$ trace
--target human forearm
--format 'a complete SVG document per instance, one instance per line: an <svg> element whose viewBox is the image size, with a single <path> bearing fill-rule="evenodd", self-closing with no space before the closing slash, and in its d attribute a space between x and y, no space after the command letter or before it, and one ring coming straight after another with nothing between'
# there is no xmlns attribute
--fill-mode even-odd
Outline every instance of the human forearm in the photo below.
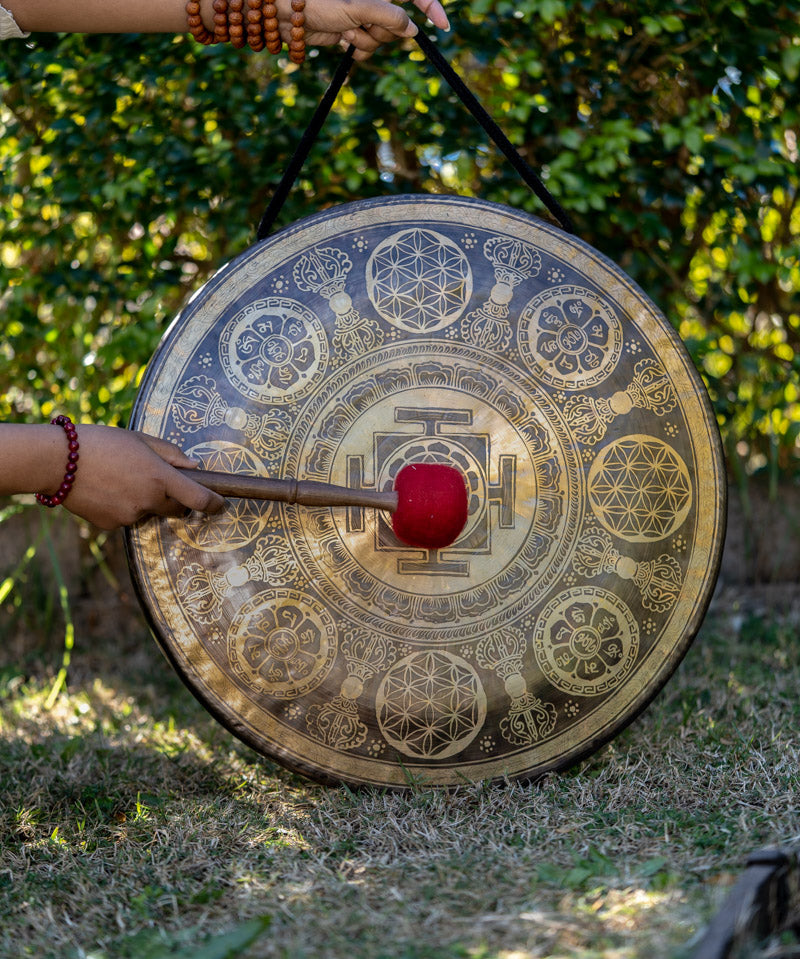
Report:
<svg viewBox="0 0 800 959"><path fill-rule="evenodd" d="M4 496L19 493L53 493L59 486L63 475L66 458L66 448L63 430L59 426L43 425L0 424L0 495Z"/></svg>
<svg viewBox="0 0 800 959"><path fill-rule="evenodd" d="M135 4L124 0L53 0L2 0L2 5L10 10L22 31L39 32L115 33L165 32L179 33L187 31L186 0L136 0ZM402 36L414 32L401 8L379 0L306 0L306 28L312 43L330 43L329 37L343 35L348 31L367 26L377 28L384 41L391 36ZM447 18L438 0L415 0L415 4L437 27L448 28ZM282 30L288 27L291 10L291 0L276 0ZM200 0L202 17L207 29L213 29L213 0Z"/></svg>
<svg viewBox="0 0 800 959"><path fill-rule="evenodd" d="M65 508L100 527L109 529L133 523L151 514L178 516L188 509L216 513L225 506L224 498L191 480L190 468L197 465L171 443L140 433L98 425L79 425L78 429L79 457L74 481L63 502ZM59 426L0 424L0 496L21 493L43 493L49 496L57 491L65 474L68 451L64 430Z"/></svg>
<svg viewBox="0 0 800 959"><path fill-rule="evenodd" d="M124 0L82 0L78 3L73 0L2 0L2 4L14 14L15 19L22 30L34 32L118 33L131 32L186 32L185 0L138 0L134 3L129 3ZM202 0L204 20L213 23L212 0Z"/></svg>

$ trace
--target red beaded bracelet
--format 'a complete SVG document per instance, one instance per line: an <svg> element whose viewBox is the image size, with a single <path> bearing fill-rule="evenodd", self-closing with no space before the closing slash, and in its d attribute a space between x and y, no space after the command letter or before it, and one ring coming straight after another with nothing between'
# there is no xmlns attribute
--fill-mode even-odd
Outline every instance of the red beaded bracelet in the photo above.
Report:
<svg viewBox="0 0 800 959"><path fill-rule="evenodd" d="M72 488L77 469L77 462L79 458L79 445L76 428L70 418L65 415L59 415L51 421L51 425L57 425L62 427L66 434L68 442L68 459L65 474L59 489L51 496L41 493L36 494L37 501L42 505L52 508L62 504Z"/></svg>

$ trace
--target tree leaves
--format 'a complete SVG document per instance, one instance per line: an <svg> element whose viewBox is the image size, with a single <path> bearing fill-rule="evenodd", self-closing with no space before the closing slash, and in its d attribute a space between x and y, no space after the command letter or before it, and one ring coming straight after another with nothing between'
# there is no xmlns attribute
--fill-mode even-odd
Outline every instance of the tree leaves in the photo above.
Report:
<svg viewBox="0 0 800 959"><path fill-rule="evenodd" d="M575 220L580 236L616 261L651 295L685 338L707 382L721 420L751 460L775 453L775 420L767 411L779 409L780 456L794 457L800 317L800 230L798 142L800 131L800 0L679 1L667 7L655 0L586 0L572 5L559 0L458 0L447 7L453 30L436 38L441 50ZM299 70L277 59L219 47L202 48L183 37L90 37L41 35L32 43L6 43L0 69L0 257L3 293L4 363L14 387L3 400L2 416L45 415L58 404L97 418L125 420L140 371L184 297L220 264L247 246L263 210L338 61L338 50L321 50ZM281 213L282 224L334 203L392 192L460 192L542 213L539 203L411 41L386 49L354 70Z"/></svg>

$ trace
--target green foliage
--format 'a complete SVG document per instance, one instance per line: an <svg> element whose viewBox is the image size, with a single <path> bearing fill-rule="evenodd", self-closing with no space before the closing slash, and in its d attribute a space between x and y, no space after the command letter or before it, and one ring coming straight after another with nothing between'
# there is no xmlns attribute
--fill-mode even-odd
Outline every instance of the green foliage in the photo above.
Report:
<svg viewBox="0 0 800 959"><path fill-rule="evenodd" d="M628 0L459 0L447 7L454 30L438 38L441 49L576 221L578 234L621 265L662 308L684 339L706 381L731 451L738 450L750 469L766 464L791 468L800 431L800 152L800 1ZM59 405L93 418L124 421L141 369L183 299L212 271L251 242L258 219L339 57L323 50L300 69L247 51L199 47L182 37L41 37L31 44L7 43L0 69L0 255L3 295L1 352L10 387L3 397L0 417L42 417ZM330 204L393 192L459 192L542 213L537 201L413 44L387 49L356 69L329 119L281 216L284 224Z"/></svg>
<svg viewBox="0 0 800 959"><path fill-rule="evenodd" d="M87 415L112 421L124 416L139 370L189 289L249 238L246 218L278 171L267 152L261 117L263 107L291 97L291 91L253 61L247 64L233 49L209 52L172 37L42 37L31 47L8 43L1 68L4 97L0 149L2 180L3 347L13 385L6 395L3 417L24 412L46 416L54 404L65 404ZM291 132L275 117L271 121L285 145Z"/></svg>
<svg viewBox="0 0 800 959"><path fill-rule="evenodd" d="M269 916L263 916L240 924L229 931L211 937L199 947L195 941L203 936L197 928L189 928L172 935L167 934L160 930L146 930L128 938L115 954L116 958L135 957L139 959L234 959L245 954L249 947L268 930L271 920ZM88 952L87 959L107 959L108 954L104 950ZM161 891L146 887L140 898L146 901L148 893Z"/></svg>
<svg viewBox="0 0 800 959"><path fill-rule="evenodd" d="M680 332L707 383L731 450L739 449L750 469L769 462L788 468L795 457L800 421L798 398L800 291L800 146L800 4L793 2L634 3L476 0L450 9L455 31L442 42L445 52L574 218L580 236L618 262L661 307ZM431 98L418 78L415 89L426 110L423 122L409 121L418 156L442 159L437 183L423 182L425 188L458 190L539 212L538 205L450 97ZM389 103L373 108L376 116L389 113Z"/></svg>

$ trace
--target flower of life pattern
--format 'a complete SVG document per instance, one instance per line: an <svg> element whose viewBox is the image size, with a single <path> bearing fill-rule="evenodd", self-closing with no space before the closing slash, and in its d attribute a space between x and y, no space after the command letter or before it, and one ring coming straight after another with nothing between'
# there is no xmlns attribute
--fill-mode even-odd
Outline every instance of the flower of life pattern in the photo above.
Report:
<svg viewBox="0 0 800 959"><path fill-rule="evenodd" d="M609 531L630 542L654 542L670 536L685 520L692 503L692 485L686 464L672 447L655 437L644 435L629 435L613 442L600 452L589 473L588 488L589 500L597 518Z"/></svg>
<svg viewBox="0 0 800 959"><path fill-rule="evenodd" d="M172 525L179 538L189 545L208 552L228 552L246 547L260 534L266 523L271 504L249 499L230 498L224 512L216 516L194 511L188 518L173 521ZM263 464L250 450L240 445L224 441L207 441L188 448L185 452L200 462L205 470L234 474L256 476L264 474Z"/></svg>
<svg viewBox="0 0 800 959"><path fill-rule="evenodd" d="M445 758L456 754L465 748L477 734L485 721L487 705L485 692L476 672L465 659L443 651L427 651L413 654L398 662L383 678L376 701L378 723L387 741L405 755L417 758Z"/></svg>
<svg viewBox="0 0 800 959"><path fill-rule="evenodd" d="M472 294L472 272L467 258L454 242L434 231L416 228L392 235L377 246L367 264L367 292L372 303L381 317L394 326L413 333L427 334L448 326L462 314Z"/></svg>

